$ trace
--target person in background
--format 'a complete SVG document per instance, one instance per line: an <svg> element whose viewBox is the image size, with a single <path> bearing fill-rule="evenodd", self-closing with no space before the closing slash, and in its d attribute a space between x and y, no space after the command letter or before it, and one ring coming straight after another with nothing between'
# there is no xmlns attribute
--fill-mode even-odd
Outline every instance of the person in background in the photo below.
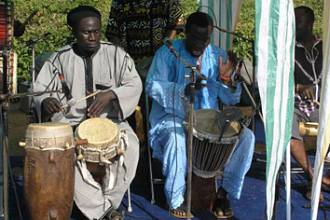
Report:
<svg viewBox="0 0 330 220"><path fill-rule="evenodd" d="M313 175L313 170L305 150L304 138L299 133L299 122L318 122L319 112L319 107L322 73L322 62L323 58L322 53L322 41L313 34L313 26L315 18L313 10L311 8L304 6L295 7L296 31L295 62L294 76L295 84L295 97L291 144L291 154L301 166L308 176L309 181L305 196L309 199L311 198L311 183ZM328 176L324 176L322 182L322 188L329 191L330 179ZM319 200L323 200L322 194Z"/></svg>
<svg viewBox="0 0 330 220"><path fill-rule="evenodd" d="M112 3L106 32L106 36L108 40L124 48L133 58L138 72L144 84L146 77L154 55L157 50L163 43L164 38L174 39L183 22L181 5L179 0L113 0ZM144 151L144 144L146 140L146 128L147 122L146 117L149 106L148 98L144 95L142 95L135 116L129 118L130 125L134 128L138 135L141 145L141 150Z"/></svg>

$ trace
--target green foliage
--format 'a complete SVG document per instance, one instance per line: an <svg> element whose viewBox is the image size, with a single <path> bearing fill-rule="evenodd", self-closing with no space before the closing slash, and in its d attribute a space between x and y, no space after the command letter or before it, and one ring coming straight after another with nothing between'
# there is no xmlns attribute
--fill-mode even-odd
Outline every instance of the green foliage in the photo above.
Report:
<svg viewBox="0 0 330 220"><path fill-rule="evenodd" d="M22 0L14 0L15 8L15 18L23 22L33 11L38 10L38 12L30 21L23 36L18 38L14 39L14 49L18 56L18 74L19 80L30 80L30 67L32 62L31 48L28 43L32 39L37 39L42 38L45 34L49 33L46 39L38 41L35 45L36 55L49 51L53 51L63 46L68 42L72 40L73 38L66 24L66 15L69 10L79 5L90 5L95 7L101 11L102 15L103 24L106 24L110 7L109 1L83 0L28 0L30 1Z"/></svg>
<svg viewBox="0 0 330 220"><path fill-rule="evenodd" d="M49 51L53 51L63 46L72 40L73 38L66 24L66 13L72 8L82 4L94 6L101 11L102 17L103 31L105 29L111 4L111 0L13 0L15 4L15 18L23 22L35 9L39 11L33 18L27 27L25 34L21 37L14 40L14 49L18 55L18 75L20 80L30 80L31 52L31 48L27 46L27 42L32 39L36 39L41 38L45 33L50 33L45 41L39 41L36 45L36 55ZM244 0L239 21L236 28L236 32L249 39L254 39L254 16L255 18L254 0ZM296 6L301 5L307 5L314 9L316 16L315 31L319 36L321 33L322 11L323 1L317 0L294 0ZM233 49L242 57L251 57L251 44L240 39L235 38ZM196 0L181 0L184 14L185 17L197 10L198 5Z"/></svg>
<svg viewBox="0 0 330 220"><path fill-rule="evenodd" d="M245 37L250 39L254 39L255 15L255 0L244 0L238 23L236 27L236 32L241 35ZM314 26L314 31L316 35L321 36L322 32L322 26L323 0L294 0L295 6L304 5L311 7L314 11L316 20ZM251 58L252 54L252 44L236 38L233 45L233 49L240 57L244 57Z"/></svg>

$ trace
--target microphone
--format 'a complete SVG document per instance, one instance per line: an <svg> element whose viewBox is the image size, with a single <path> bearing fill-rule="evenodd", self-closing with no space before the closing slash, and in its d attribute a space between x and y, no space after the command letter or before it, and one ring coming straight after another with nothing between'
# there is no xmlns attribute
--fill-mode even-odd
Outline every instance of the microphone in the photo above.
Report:
<svg viewBox="0 0 330 220"><path fill-rule="evenodd" d="M164 38L163 42L164 44L170 51L175 57L177 59L184 65L185 65L185 68L189 68L192 69L193 72L196 73L198 78L202 80L207 80L207 77L203 75L200 71L195 68L197 67L192 66L192 65L182 58L180 56L174 47L171 39L167 38Z"/></svg>

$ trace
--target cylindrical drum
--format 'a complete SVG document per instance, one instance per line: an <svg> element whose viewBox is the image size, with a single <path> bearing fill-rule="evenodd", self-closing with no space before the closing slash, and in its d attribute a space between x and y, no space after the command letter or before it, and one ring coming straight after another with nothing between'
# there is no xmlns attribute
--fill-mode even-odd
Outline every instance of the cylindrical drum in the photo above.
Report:
<svg viewBox="0 0 330 220"><path fill-rule="evenodd" d="M31 220L65 220L70 218L73 203L74 183L74 166L75 156L73 134L71 126L63 123L44 123L36 124L29 125L26 131L25 148L24 181L24 191L26 203Z"/></svg>
<svg viewBox="0 0 330 220"><path fill-rule="evenodd" d="M299 132L301 136L317 136L318 132L318 123L316 122L300 122L299 125Z"/></svg>

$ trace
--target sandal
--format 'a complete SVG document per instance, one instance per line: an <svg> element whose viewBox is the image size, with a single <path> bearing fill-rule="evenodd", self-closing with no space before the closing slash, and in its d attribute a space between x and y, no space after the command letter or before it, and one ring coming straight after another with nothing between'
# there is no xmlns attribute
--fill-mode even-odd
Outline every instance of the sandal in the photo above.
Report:
<svg viewBox="0 0 330 220"><path fill-rule="evenodd" d="M226 196L224 197L220 197L222 196L217 195L217 197L213 203L211 207L211 211L214 216L218 219L223 219L232 218L234 214L233 211L230 206L230 203Z"/></svg>
<svg viewBox="0 0 330 220"><path fill-rule="evenodd" d="M171 215L177 218L185 219L188 218L193 218L194 216L192 214L188 215L187 211L186 213L187 208L185 204L186 203L182 203L179 207L175 209L171 209L170 212Z"/></svg>

